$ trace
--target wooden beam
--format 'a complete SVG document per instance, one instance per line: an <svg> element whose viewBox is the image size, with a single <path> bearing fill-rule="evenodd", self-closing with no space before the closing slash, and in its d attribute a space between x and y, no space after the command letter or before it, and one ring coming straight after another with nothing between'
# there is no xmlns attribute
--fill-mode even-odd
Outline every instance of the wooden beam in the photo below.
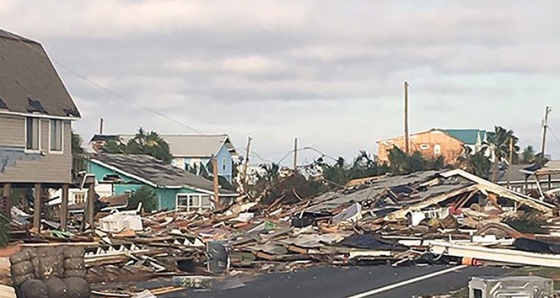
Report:
<svg viewBox="0 0 560 298"><path fill-rule="evenodd" d="M11 213L10 211L11 209L11 202L10 198L11 190L11 183L5 183L3 186L2 204L5 209L7 210L2 210L6 212L5 216L10 217Z"/></svg>
<svg viewBox="0 0 560 298"><path fill-rule="evenodd" d="M219 196L219 182L218 165L218 161L216 156L212 155L211 160L212 164L213 176L213 181L214 197L213 201L215 209L221 210L220 209L222 208Z"/></svg>
<svg viewBox="0 0 560 298"><path fill-rule="evenodd" d="M68 217L68 209L69 189L69 185L65 183L62 187L62 194L61 198L62 198L60 213L61 227L62 231L67 231Z"/></svg>
<svg viewBox="0 0 560 298"><path fill-rule="evenodd" d="M92 235L95 229L94 214L94 210L95 190L95 183L91 183L90 182L89 187L87 194L87 221L90 227L92 233Z"/></svg>
<svg viewBox="0 0 560 298"><path fill-rule="evenodd" d="M40 232L41 228L41 205L42 187L41 183L35 183L34 188L34 214L33 227L38 231L36 232Z"/></svg>

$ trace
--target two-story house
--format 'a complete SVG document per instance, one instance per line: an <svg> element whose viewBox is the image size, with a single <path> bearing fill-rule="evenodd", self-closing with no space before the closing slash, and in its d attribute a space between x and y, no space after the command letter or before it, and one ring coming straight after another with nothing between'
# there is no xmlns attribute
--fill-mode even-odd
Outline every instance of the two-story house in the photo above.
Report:
<svg viewBox="0 0 560 298"><path fill-rule="evenodd" d="M160 135L160 137L168 143L172 157L172 165L179 168L189 170L196 170L196 174L201 174L202 167L211 177L212 173L210 166L212 156L217 157L218 167L218 175L223 177L231 183L234 179L233 175L234 167L234 163L239 157L236 150L227 134L207 135ZM109 135L95 134L90 141L91 147L97 152L101 152L103 147L108 140L126 142L135 136L131 134L113 134Z"/></svg>
<svg viewBox="0 0 560 298"><path fill-rule="evenodd" d="M72 155L71 144L72 122L80 118L80 114L77 108L41 44L30 39L0 30L0 183L3 187L2 206L5 212L9 214L9 198L12 188L25 187L33 187L35 195L34 202L34 226L39 230L41 223L41 196L43 188L62 188L66 190L66 199L68 186L72 181Z"/></svg>
<svg viewBox="0 0 560 298"><path fill-rule="evenodd" d="M410 153L417 151L427 158L435 158L442 156L446 164L454 164L464 151L464 147L470 147L473 154L481 150L486 139L486 131L475 129L431 129L431 130L409 135L409 143ZM396 146L404 151L406 141L404 135L399 137L382 140L377 142L378 146L378 160L381 162L389 162L389 150Z"/></svg>

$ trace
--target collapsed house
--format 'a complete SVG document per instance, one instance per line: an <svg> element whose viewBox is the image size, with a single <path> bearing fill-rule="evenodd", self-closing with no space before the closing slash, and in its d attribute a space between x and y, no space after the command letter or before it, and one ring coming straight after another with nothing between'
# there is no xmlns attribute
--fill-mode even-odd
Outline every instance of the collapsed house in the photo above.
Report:
<svg viewBox="0 0 560 298"><path fill-rule="evenodd" d="M231 281L233 275L252 276L256 274L274 271L288 271L317 265L390 264L395 266L437 262L479 264L485 261L560 267L560 248L548 242L560 229L560 218L555 218L556 205L518 193L460 170L443 172L429 171L400 176L379 176L351 181L342 189L311 197L296 194L284 201L286 193L269 190L269 194L277 194L277 199L264 198L255 200L239 197L233 205L222 210L176 210L160 211L150 214L115 214L98 218L99 226L111 227L96 230L94 234L45 231L39 236L45 242L79 242L85 249L86 280L91 284L94 291L109 292L129 287L138 291L149 291L153 294L187 290L194 287L219 288L244 286L239 280ZM524 220L528 215L542 219L545 224L539 223L539 232L519 230L522 226L511 224L511 220ZM145 282L157 277L160 288L151 287ZM119 219L128 219L128 224L110 226ZM133 294L133 290L119 290L119 295Z"/></svg>

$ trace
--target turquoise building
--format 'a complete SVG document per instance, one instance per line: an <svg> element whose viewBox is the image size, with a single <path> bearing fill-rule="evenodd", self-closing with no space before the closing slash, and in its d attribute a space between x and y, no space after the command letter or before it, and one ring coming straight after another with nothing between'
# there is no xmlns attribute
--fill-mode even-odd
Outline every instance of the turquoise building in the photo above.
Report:
<svg viewBox="0 0 560 298"><path fill-rule="evenodd" d="M214 195L213 182L202 177L165 163L157 159L147 155L103 154L94 154L87 161L87 167L88 173L93 174L98 182L112 184L113 195L131 194L142 186L148 186L155 192L158 198L158 210L175 210L179 208L190 211L214 208L212 201ZM230 204L237 196L236 192L220 189L219 194L221 204Z"/></svg>

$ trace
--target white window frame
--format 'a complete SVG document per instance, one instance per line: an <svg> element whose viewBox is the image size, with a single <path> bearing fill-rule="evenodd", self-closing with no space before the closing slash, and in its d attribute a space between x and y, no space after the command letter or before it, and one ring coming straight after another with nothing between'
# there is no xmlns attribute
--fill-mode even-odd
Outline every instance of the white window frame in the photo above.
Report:
<svg viewBox="0 0 560 298"><path fill-rule="evenodd" d="M24 148L24 152L29 153L41 153L42 148L41 143L41 129L42 123L41 118L37 117L34 117L28 116L24 118L24 143L25 141ZM37 119L38 127L38 144L37 149L28 149L27 146L28 141L27 138L27 132L28 134L27 122L29 118L36 119Z"/></svg>
<svg viewBox="0 0 560 298"><path fill-rule="evenodd" d="M50 119L49 122L49 153L58 154L63 154L64 150L64 122L63 120L55 119ZM53 142L52 135L52 129L53 121L55 121L60 122L61 126L61 131L60 129L61 135L61 149L59 150L53 150L52 147Z"/></svg>
<svg viewBox="0 0 560 298"><path fill-rule="evenodd" d="M430 147L430 145L428 144L421 144L419 148L422 150L428 150Z"/></svg>
<svg viewBox="0 0 560 298"><path fill-rule="evenodd" d="M213 196L208 194L192 193L193 194L182 193L176 195L176 211L180 208L186 208L188 212L189 211L200 211L204 209L212 209L212 205L210 206L203 206L202 203L202 197L205 196L209 196L210 198L210 203L211 201ZM182 198L186 198L186 205L179 205L179 200L180 196ZM189 200L193 199L193 202L196 203L191 206Z"/></svg>
<svg viewBox="0 0 560 298"><path fill-rule="evenodd" d="M201 199L200 194L177 194L176 197L176 210L177 210L181 207L186 207L187 211L190 211L201 210ZM186 198L186 205L179 205L179 197ZM193 203L194 201L195 197L198 201L198 207L195 203L191 207L190 200L193 199Z"/></svg>

